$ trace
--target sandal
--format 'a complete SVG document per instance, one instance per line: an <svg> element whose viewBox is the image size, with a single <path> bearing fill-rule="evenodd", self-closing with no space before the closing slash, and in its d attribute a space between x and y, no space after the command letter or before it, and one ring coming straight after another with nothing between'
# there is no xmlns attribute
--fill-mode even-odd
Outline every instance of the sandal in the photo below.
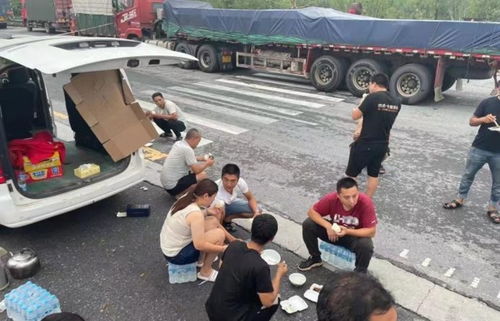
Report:
<svg viewBox="0 0 500 321"><path fill-rule="evenodd" d="M457 200L451 200L453 201L444 204L443 207L443 208L452 210L455 209L459 208L463 206L463 203L458 202Z"/></svg>
<svg viewBox="0 0 500 321"><path fill-rule="evenodd" d="M200 274L202 273L198 272L197 274L197 278L201 280L211 282L215 282L216 279L218 274L218 271L214 270L212 270L212 273L207 277Z"/></svg>
<svg viewBox="0 0 500 321"><path fill-rule="evenodd" d="M495 224L500 224L500 212L499 214L498 210L490 210L486 212L490 220Z"/></svg>

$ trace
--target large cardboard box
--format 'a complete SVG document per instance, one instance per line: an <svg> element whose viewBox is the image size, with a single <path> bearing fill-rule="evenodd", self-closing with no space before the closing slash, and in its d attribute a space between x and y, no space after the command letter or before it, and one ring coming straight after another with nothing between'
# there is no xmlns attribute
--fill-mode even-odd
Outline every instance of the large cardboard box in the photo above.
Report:
<svg viewBox="0 0 500 321"><path fill-rule="evenodd" d="M75 104L78 111L115 162L128 156L145 144L158 136L156 131L150 121L145 115L138 103L136 103L125 75L119 70L82 73L72 77L71 82L63 87Z"/></svg>

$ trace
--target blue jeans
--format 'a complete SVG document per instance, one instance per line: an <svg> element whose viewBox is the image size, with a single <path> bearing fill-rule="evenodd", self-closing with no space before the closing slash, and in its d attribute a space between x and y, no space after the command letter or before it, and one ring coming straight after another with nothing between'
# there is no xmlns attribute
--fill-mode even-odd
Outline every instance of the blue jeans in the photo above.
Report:
<svg viewBox="0 0 500 321"><path fill-rule="evenodd" d="M470 188L477 172L487 163L489 167L492 177L492 185L489 205L494 208L500 209L500 153L495 153L472 147L471 148L466 163L466 168L461 180L458 192L458 198L466 199Z"/></svg>
<svg viewBox="0 0 500 321"><path fill-rule="evenodd" d="M230 203L225 205L225 210L226 216L228 216L245 213L253 213L253 212L249 205L248 201L241 199L236 199Z"/></svg>

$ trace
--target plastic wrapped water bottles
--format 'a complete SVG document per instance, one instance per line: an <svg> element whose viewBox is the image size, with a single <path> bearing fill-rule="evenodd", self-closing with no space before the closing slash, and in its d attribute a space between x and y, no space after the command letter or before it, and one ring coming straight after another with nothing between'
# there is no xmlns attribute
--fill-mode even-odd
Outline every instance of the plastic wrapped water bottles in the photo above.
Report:
<svg viewBox="0 0 500 321"><path fill-rule="evenodd" d="M168 263L169 282L172 284L175 283L184 283L189 282L196 281L197 277L196 272L196 261L195 263L183 265L177 265L170 263Z"/></svg>
<svg viewBox="0 0 500 321"><path fill-rule="evenodd" d="M319 248L321 253L322 260L340 269L345 270L353 270L355 266L355 254L349 250L343 247L334 245L320 240Z"/></svg>
<svg viewBox="0 0 500 321"><path fill-rule="evenodd" d="M7 312L7 316L15 321L39 321L49 314L61 312L59 300L52 294L46 290L30 281L29 281L6 294L5 297L5 303Z"/></svg>

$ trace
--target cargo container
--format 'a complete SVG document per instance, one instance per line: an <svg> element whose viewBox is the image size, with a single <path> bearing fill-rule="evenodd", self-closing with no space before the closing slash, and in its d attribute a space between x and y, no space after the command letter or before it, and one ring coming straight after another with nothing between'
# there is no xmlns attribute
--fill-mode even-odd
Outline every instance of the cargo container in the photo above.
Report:
<svg viewBox="0 0 500 321"><path fill-rule="evenodd" d="M48 33L53 33L57 31L67 32L70 31L70 25L72 14L72 4L71 0L25 0L26 18L26 26L28 31L32 31L35 28L43 28Z"/></svg>

